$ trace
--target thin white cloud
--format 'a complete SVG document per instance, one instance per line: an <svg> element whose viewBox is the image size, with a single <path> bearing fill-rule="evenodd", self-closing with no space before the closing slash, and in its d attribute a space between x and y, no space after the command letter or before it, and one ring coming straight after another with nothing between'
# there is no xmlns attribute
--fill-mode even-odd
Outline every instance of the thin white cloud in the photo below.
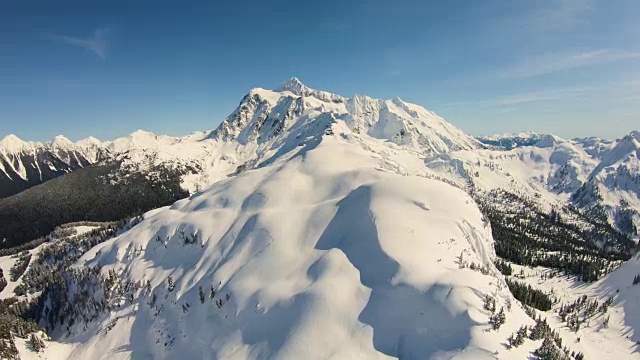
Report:
<svg viewBox="0 0 640 360"><path fill-rule="evenodd" d="M546 32L569 31L590 24L590 19L593 12L593 0L554 0L549 3L549 6L543 6L533 11L526 19L524 26L529 25L534 31L541 32Z"/></svg>
<svg viewBox="0 0 640 360"><path fill-rule="evenodd" d="M497 114L505 114L515 112L519 110L516 108L504 108L496 111Z"/></svg>
<svg viewBox="0 0 640 360"><path fill-rule="evenodd" d="M53 40L59 41L84 48L93 52L102 59L106 58L108 47L108 37L111 32L111 27L103 27L95 30L93 36L89 38L79 38L62 35L51 34L47 34L47 37Z"/></svg>
<svg viewBox="0 0 640 360"><path fill-rule="evenodd" d="M555 95L541 93L539 94L529 94L512 97L508 97L500 98L493 100L494 105L513 105L517 104L534 102L550 100L554 100L559 98L559 96Z"/></svg>
<svg viewBox="0 0 640 360"><path fill-rule="evenodd" d="M634 51L618 49L599 49L587 52L566 54L558 54L532 57L501 72L500 77L510 79L518 79L534 77L583 67L625 60L640 58L640 51Z"/></svg>
<svg viewBox="0 0 640 360"><path fill-rule="evenodd" d="M635 101L633 102L640 100L640 94L635 94L637 95L631 95L623 97L622 97L618 100L622 102L626 102Z"/></svg>
<svg viewBox="0 0 640 360"><path fill-rule="evenodd" d="M576 87L572 88L566 88L527 93L517 94L489 99L473 101L467 101L443 104L442 106L447 107L466 105L472 105L484 107L506 107L518 104L557 100L569 97L576 97L600 89L600 87Z"/></svg>

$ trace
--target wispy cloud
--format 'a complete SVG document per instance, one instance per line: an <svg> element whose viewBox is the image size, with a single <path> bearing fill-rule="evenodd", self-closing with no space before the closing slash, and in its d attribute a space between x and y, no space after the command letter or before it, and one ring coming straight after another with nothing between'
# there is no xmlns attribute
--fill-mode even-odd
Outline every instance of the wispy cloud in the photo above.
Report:
<svg viewBox="0 0 640 360"><path fill-rule="evenodd" d="M557 100L570 97L575 97L586 94L599 89L599 87L575 87L534 92L502 96L491 99L459 102L444 104L441 106L448 107L467 105L473 105L483 107L507 107L519 104ZM511 108L508 112L516 110Z"/></svg>
<svg viewBox="0 0 640 360"><path fill-rule="evenodd" d="M517 79L534 77L567 70L624 60L640 58L640 51L634 51L618 49L598 49L592 51L577 53L547 55L528 58L501 73L500 78Z"/></svg>
<svg viewBox="0 0 640 360"><path fill-rule="evenodd" d="M635 95L630 95L619 98L619 101L624 102L632 102L630 101L636 102L636 101L640 100L640 94L633 94Z"/></svg>
<svg viewBox="0 0 640 360"><path fill-rule="evenodd" d="M104 27L96 29L90 38L80 38L62 35L52 34L45 34L48 38L55 41L59 41L84 48L93 52L102 59L106 58L108 47L108 38L111 32L111 27Z"/></svg>
<svg viewBox="0 0 640 360"><path fill-rule="evenodd" d="M559 96L550 94L541 93L528 94L516 96L506 97L496 99L491 102L495 105L513 105L517 104L534 102L550 100L554 100L559 98Z"/></svg>
<svg viewBox="0 0 640 360"><path fill-rule="evenodd" d="M542 6L529 14L522 25L529 26L532 30L540 32L548 32L569 31L590 24L590 19L593 12L593 0L555 0L550 2L548 6Z"/></svg>
<svg viewBox="0 0 640 360"><path fill-rule="evenodd" d="M515 112L519 109L516 108L504 108L496 111L497 114L505 114Z"/></svg>

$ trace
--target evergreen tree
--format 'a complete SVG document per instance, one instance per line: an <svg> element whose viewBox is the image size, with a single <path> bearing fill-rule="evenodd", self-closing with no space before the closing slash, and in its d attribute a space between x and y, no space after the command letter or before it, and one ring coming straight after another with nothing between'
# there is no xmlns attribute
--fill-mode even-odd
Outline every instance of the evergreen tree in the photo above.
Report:
<svg viewBox="0 0 640 360"><path fill-rule="evenodd" d="M484 299L483 309L490 311L493 314L495 311L495 307L496 307L494 298L487 294Z"/></svg>
<svg viewBox="0 0 640 360"><path fill-rule="evenodd" d="M29 342L34 351L38 352L42 351L45 347L45 343L44 342L39 336L34 333L32 333L29 338Z"/></svg>
<svg viewBox="0 0 640 360"><path fill-rule="evenodd" d="M551 310L552 306L552 301L550 297L546 294L540 290L534 289L529 285L507 279L507 284L509 289L516 299L520 301L524 304L535 308L542 311L546 311Z"/></svg>
<svg viewBox="0 0 640 360"><path fill-rule="evenodd" d="M203 305L205 301L205 294L201 285L199 288L199 295L200 301Z"/></svg>
<svg viewBox="0 0 640 360"><path fill-rule="evenodd" d="M535 350L534 355L540 360L569 360L567 355L563 353L563 352L556 344L553 340L546 336L542 344L539 348Z"/></svg>
<svg viewBox="0 0 640 360"><path fill-rule="evenodd" d="M518 329L518 330L516 334L515 342L515 346L517 347L523 345L528 334L528 328L527 326L523 326Z"/></svg>
<svg viewBox="0 0 640 360"><path fill-rule="evenodd" d="M490 317L489 322L491 325L493 330L497 330L505 323L506 319L506 314L505 316L504 308L501 307L501 308L498 313L494 314Z"/></svg>

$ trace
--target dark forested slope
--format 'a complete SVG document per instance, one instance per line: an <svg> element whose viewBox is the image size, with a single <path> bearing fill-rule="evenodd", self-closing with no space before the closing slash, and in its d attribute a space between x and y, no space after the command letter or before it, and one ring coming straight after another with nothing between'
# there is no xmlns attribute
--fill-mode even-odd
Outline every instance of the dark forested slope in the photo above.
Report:
<svg viewBox="0 0 640 360"><path fill-rule="evenodd" d="M98 221L110 221L120 219L155 208L167 205L187 196L188 192L181 188L178 174L165 168L155 168L148 172L123 172L118 164L109 164L80 169L26 190L16 195L0 200L0 249L19 245L37 237L46 235L57 226L66 223L85 220Z"/></svg>

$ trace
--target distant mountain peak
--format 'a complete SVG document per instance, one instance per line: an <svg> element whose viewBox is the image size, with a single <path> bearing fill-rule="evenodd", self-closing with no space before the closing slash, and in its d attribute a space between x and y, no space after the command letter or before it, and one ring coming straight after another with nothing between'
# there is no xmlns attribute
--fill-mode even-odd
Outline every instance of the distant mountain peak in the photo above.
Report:
<svg viewBox="0 0 640 360"><path fill-rule="evenodd" d="M236 110L221 123L212 136L220 140L229 141L237 141L241 144L252 142L259 144L277 137L286 136L294 128L298 137L303 132L308 136L324 133L333 121L343 121L348 128L356 134L365 134L378 139L383 139L402 146L409 146L427 154L437 154L455 150L481 148L481 144L434 113L427 110L420 106L408 103L399 98L388 100L376 99L360 95L348 98L329 92L309 88L295 77L286 81L274 90L254 88L245 96Z"/></svg>
<svg viewBox="0 0 640 360"><path fill-rule="evenodd" d="M2 148L8 151L18 151L22 149L28 145L29 143L24 141L15 135L14 134L10 134L5 136L1 141L0 139L0 148Z"/></svg>
<svg viewBox="0 0 640 360"><path fill-rule="evenodd" d="M639 142L640 142L640 131L634 130L635 131L631 131L626 137L633 139L634 139Z"/></svg>
<svg viewBox="0 0 640 360"><path fill-rule="evenodd" d="M92 136L87 137L87 138L80 140L76 143L77 145L86 147L89 146L98 146L102 145L102 141Z"/></svg>
<svg viewBox="0 0 640 360"><path fill-rule="evenodd" d="M66 148L70 147L74 145L72 141L62 135L57 135L59 136L55 136L51 142L51 145L55 147L59 147Z"/></svg>
<svg viewBox="0 0 640 360"><path fill-rule="evenodd" d="M283 83L273 91L280 92L289 91L295 94L300 95L314 89L311 89L306 86L296 77L293 77Z"/></svg>
<svg viewBox="0 0 640 360"><path fill-rule="evenodd" d="M141 129L139 129L129 134L129 137L156 137L157 135L149 131Z"/></svg>

